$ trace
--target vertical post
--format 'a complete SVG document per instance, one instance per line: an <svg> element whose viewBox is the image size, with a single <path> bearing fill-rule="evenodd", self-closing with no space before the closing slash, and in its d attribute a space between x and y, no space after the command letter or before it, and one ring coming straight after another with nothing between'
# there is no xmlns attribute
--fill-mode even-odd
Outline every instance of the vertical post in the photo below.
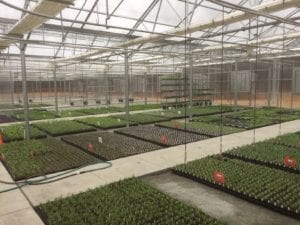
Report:
<svg viewBox="0 0 300 225"><path fill-rule="evenodd" d="M112 87L113 89L112 84L112 80L110 78L109 67L107 67L107 88L108 92L107 90L108 97L108 101L110 105L112 101L112 98L114 97L111 96L113 92L111 89Z"/></svg>
<svg viewBox="0 0 300 225"><path fill-rule="evenodd" d="M96 82L97 84L97 92L96 97L97 95L97 100L100 100L101 99L100 94L101 96L100 92L101 94L101 87L100 89L101 82L101 78L99 75L98 78Z"/></svg>
<svg viewBox="0 0 300 225"><path fill-rule="evenodd" d="M105 105L108 106L108 102L109 98L108 96L109 90L108 84L109 85L108 79L108 75L107 66L104 71L105 89L104 87L105 93Z"/></svg>
<svg viewBox="0 0 300 225"><path fill-rule="evenodd" d="M291 91L290 106L290 110L294 109L293 108L294 92L296 92L296 81L295 83L292 81L296 80L296 71L294 67L294 62L292 65L292 74L293 72L292 77L291 83L292 83Z"/></svg>
<svg viewBox="0 0 300 225"><path fill-rule="evenodd" d="M252 63L250 62L249 61L250 65L250 79L249 77L250 81L250 85L251 89L250 87L249 100L249 107L251 107L252 103L252 98L253 84L253 78Z"/></svg>
<svg viewBox="0 0 300 225"><path fill-rule="evenodd" d="M51 93L51 87L50 78L48 75L48 97L50 101Z"/></svg>
<svg viewBox="0 0 300 225"><path fill-rule="evenodd" d="M147 82L147 72L145 72L144 75L144 104L147 105L147 85L148 87Z"/></svg>
<svg viewBox="0 0 300 225"><path fill-rule="evenodd" d="M24 136L25 140L29 140L30 139L29 120L28 100L27 83L26 65L25 58L25 53L26 45L25 45L22 43L20 43L21 59L21 63L22 81L23 98L24 106L24 120L25 130Z"/></svg>
<svg viewBox="0 0 300 225"><path fill-rule="evenodd" d="M234 112L238 111L237 110L238 93L238 87L237 83L238 79L237 80L238 76L238 67L237 62L235 62L235 66L234 81Z"/></svg>
<svg viewBox="0 0 300 225"><path fill-rule="evenodd" d="M58 101L57 86L57 82L56 69L56 65L54 64L53 70L54 86L55 103L55 112L58 117Z"/></svg>
<svg viewBox="0 0 300 225"><path fill-rule="evenodd" d="M38 80L35 80L35 86L34 97L34 101L36 97L37 94L38 96Z"/></svg>
<svg viewBox="0 0 300 225"><path fill-rule="evenodd" d="M42 94L42 80L41 75L40 73L39 82L40 93L40 97L41 105L43 103Z"/></svg>
<svg viewBox="0 0 300 225"><path fill-rule="evenodd" d="M128 53L127 49L125 49L124 54L124 58L125 74L125 104L126 120L126 127L129 127L129 70L128 57Z"/></svg>
<svg viewBox="0 0 300 225"><path fill-rule="evenodd" d="M85 101L88 102L89 100L89 88L88 90L89 82L88 77L86 74L85 85Z"/></svg>
<svg viewBox="0 0 300 225"><path fill-rule="evenodd" d="M14 107L14 76L10 71L10 86L11 100L12 110Z"/></svg>
<svg viewBox="0 0 300 225"><path fill-rule="evenodd" d="M192 120L192 116L193 100L193 58L194 57L190 56L189 61L189 80L188 78L189 82L189 119L190 121Z"/></svg>
<svg viewBox="0 0 300 225"><path fill-rule="evenodd" d="M267 97L268 95L267 100L267 104L269 108L271 105L271 87L272 73L272 69L273 68L269 67L268 72L268 77L267 84L268 82L267 87Z"/></svg>
<svg viewBox="0 0 300 225"><path fill-rule="evenodd" d="M64 99L65 105L67 100L66 89L66 77L64 80Z"/></svg>
<svg viewBox="0 0 300 225"><path fill-rule="evenodd" d="M277 70L277 66L276 61L273 61L272 77L272 81L271 88L272 95L271 100L272 98L272 104L276 104L277 107L277 75L278 71Z"/></svg>
<svg viewBox="0 0 300 225"><path fill-rule="evenodd" d="M68 82L69 80L68 85L68 92L69 100L69 104L71 101L71 80L69 77L69 79Z"/></svg>

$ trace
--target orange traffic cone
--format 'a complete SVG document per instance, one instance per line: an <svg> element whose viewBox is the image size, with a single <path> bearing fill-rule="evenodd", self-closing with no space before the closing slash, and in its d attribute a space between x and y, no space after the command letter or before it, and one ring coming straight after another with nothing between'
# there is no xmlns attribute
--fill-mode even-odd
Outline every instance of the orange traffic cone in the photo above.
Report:
<svg viewBox="0 0 300 225"><path fill-rule="evenodd" d="M3 144L4 143L2 134L0 134L0 144Z"/></svg>

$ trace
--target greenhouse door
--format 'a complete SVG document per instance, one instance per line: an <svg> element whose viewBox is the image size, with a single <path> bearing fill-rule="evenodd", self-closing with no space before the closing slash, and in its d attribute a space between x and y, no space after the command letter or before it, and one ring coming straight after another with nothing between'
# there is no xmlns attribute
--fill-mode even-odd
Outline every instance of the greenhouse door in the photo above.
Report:
<svg viewBox="0 0 300 225"><path fill-rule="evenodd" d="M292 81L293 86L293 90L292 90L294 94L300 94L300 68L296 68L294 69L293 78L293 83Z"/></svg>

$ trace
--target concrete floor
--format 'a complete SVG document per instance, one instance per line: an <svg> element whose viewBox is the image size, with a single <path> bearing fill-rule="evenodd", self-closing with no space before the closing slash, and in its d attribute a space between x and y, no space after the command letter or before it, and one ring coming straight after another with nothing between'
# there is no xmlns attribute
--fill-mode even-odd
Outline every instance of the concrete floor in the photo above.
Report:
<svg viewBox="0 0 300 225"><path fill-rule="evenodd" d="M31 204L36 205L47 202L59 197L64 197L117 181L134 176L137 177L161 171L175 166L184 162L185 151L187 157L187 161L191 161L197 159L220 152L221 138L218 137L187 144L163 149L151 152L111 161L112 167L102 170L93 171L80 174L74 171L77 175L52 183L40 185L34 185L22 187L22 190L26 195ZM29 203L19 190L12 192L0 193L0 225L20 225L18 224L38 225L43 224L32 208ZM257 129L255 131L255 140L260 141L275 137L279 135L299 131L300 129L300 120L297 120L289 122L283 123L280 130L280 125L274 125ZM226 151L239 146L252 143L254 131L251 130L228 135L222 137L222 151ZM12 181L8 173L0 163L0 180ZM103 163L97 165L89 166L81 170L100 168L103 167ZM8 185L0 184L0 191L15 185Z"/></svg>
<svg viewBox="0 0 300 225"><path fill-rule="evenodd" d="M178 176L169 171L162 174L147 176L142 179L149 184L175 198L200 209L204 212L213 217L221 220L231 225L299 225L300 221L272 211L263 207L253 204L218 190L209 187L186 178Z"/></svg>

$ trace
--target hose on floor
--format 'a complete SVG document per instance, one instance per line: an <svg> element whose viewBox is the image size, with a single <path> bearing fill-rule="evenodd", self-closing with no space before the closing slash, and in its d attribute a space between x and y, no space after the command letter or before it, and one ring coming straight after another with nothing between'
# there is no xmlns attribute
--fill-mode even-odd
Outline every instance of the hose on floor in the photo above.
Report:
<svg viewBox="0 0 300 225"><path fill-rule="evenodd" d="M33 180L28 180L13 182L4 181L0 180L0 183L4 184L13 185L17 185L14 187L3 190L0 191L0 194L18 189L28 185L40 185L52 183L71 177L89 172L91 172L105 169L109 168L113 165L112 164L111 162L104 161L106 162L101 161L99 162L107 164L107 166L99 168L92 169L80 171L77 171L88 166L94 165L100 163L98 162L73 169L67 171L53 176L46 177L41 179Z"/></svg>

